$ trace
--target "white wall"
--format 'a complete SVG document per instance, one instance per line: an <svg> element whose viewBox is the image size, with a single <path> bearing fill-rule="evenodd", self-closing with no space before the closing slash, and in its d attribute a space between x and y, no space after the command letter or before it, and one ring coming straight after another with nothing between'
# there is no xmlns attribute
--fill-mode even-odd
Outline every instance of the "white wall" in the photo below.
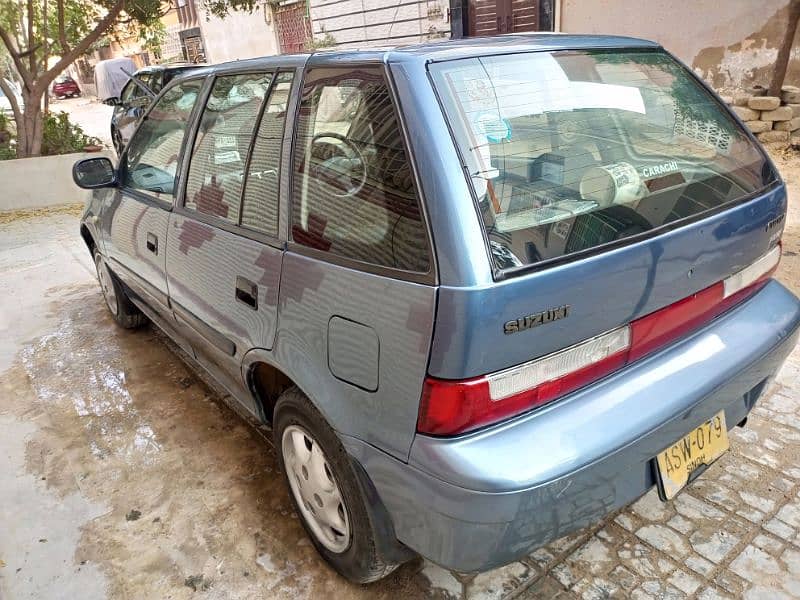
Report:
<svg viewBox="0 0 800 600"><path fill-rule="evenodd" d="M263 5L259 5L252 13L237 11L230 13L224 20L208 15L201 8L200 19L200 25L203 35L207 63L217 63L278 54L277 42L272 22L266 23Z"/></svg>
<svg viewBox="0 0 800 600"><path fill-rule="evenodd" d="M423 42L430 40L449 38L450 24L445 20L449 4L447 0L419 0L415 2L407 0L324 0L309 0L313 34L317 40L327 33L335 39L337 48L360 47L391 46Z"/></svg>
<svg viewBox="0 0 800 600"><path fill-rule="evenodd" d="M561 0L561 31L573 33L594 33L619 34L655 40L672 52L718 89L736 89L756 83L767 84L786 26L788 0ZM789 82L796 82L800 73L800 48L796 37L788 77Z"/></svg>
<svg viewBox="0 0 800 600"><path fill-rule="evenodd" d="M0 211L36 208L83 202L87 200L91 192L77 187L72 180L72 166L78 159L102 156L105 153L76 153L63 155L0 161ZM105 155L115 160L109 152Z"/></svg>

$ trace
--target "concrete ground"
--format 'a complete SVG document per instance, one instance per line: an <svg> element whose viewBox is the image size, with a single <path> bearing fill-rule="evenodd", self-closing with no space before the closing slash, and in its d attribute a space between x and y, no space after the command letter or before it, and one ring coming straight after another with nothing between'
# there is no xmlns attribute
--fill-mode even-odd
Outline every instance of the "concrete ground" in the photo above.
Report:
<svg viewBox="0 0 800 600"><path fill-rule="evenodd" d="M71 121L80 125L86 134L100 139L104 146L113 150L110 132L110 123L113 107L103 104L93 97L89 96L82 96L78 98L69 98L61 100L51 98L50 105L50 110L54 112L66 112L69 116Z"/></svg>
<svg viewBox="0 0 800 600"><path fill-rule="evenodd" d="M162 336L150 328L133 333L116 328L105 310L89 256L77 232L77 215L65 212L30 217L0 218L0 599L272 598L395 598L399 597L542 598L800 598L800 353L796 350L744 429L733 430L731 450L671 503L662 504L653 492L604 522L554 543L509 566L473 577L454 574L417 559L383 581L363 588L340 579L318 557L294 515L272 450L262 437L226 406L224 400L175 354ZM779 278L800 293L800 207L790 206ZM793 198L800 198L800 156L777 157Z"/></svg>

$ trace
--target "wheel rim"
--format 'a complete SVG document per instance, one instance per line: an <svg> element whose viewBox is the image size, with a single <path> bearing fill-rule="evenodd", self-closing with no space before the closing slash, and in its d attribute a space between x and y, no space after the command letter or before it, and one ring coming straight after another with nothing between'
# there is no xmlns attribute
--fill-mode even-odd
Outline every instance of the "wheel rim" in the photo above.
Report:
<svg viewBox="0 0 800 600"><path fill-rule="evenodd" d="M292 493L306 522L318 541L329 550L336 553L344 552L350 545L351 533L348 512L338 485L328 464L327 458L316 440L303 427L291 425L284 430L282 437L282 452L289 482Z"/></svg>
<svg viewBox="0 0 800 600"><path fill-rule="evenodd" d="M116 294L109 270L102 256L97 254L95 261L98 279L104 298L109 309L114 316L118 311Z"/></svg>

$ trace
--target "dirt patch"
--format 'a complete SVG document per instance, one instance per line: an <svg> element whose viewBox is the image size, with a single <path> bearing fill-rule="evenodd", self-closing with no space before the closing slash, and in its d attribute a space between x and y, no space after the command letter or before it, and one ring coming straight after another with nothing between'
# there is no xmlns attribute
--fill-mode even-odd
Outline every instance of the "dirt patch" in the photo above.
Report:
<svg viewBox="0 0 800 600"><path fill-rule="evenodd" d="M85 205L82 203L71 203L52 207L48 207L28 209L21 209L9 211L0 211L0 225L6 224L14 221L63 214L81 216Z"/></svg>

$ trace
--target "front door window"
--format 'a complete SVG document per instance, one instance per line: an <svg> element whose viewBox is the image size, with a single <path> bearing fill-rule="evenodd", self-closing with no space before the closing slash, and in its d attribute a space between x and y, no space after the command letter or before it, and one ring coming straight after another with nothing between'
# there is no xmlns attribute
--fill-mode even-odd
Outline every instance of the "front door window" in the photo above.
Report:
<svg viewBox="0 0 800 600"><path fill-rule="evenodd" d="M121 162L121 179L123 187L144 192L171 203L174 197L176 178L183 139L194 107L204 80L197 79L187 81L169 89L148 114L133 137Z"/></svg>

